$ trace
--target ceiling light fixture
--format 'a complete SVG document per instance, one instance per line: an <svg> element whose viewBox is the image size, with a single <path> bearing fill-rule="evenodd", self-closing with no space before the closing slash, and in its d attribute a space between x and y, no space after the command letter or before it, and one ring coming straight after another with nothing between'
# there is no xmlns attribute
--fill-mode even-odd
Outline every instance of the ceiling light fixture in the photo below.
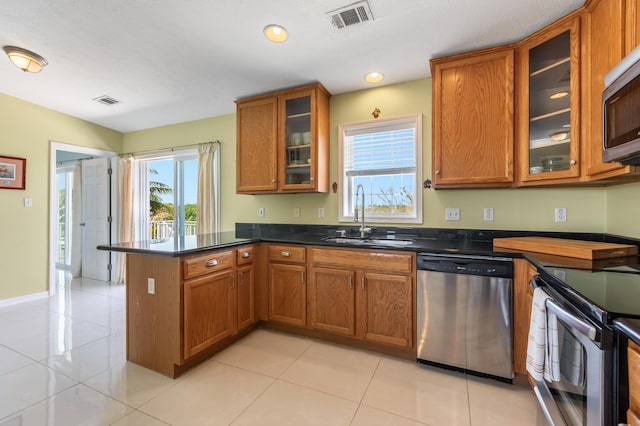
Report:
<svg viewBox="0 0 640 426"><path fill-rule="evenodd" d="M287 31L283 26L272 24L265 27L263 31L266 38L275 43L280 43L284 42L288 39L288 35Z"/></svg>
<svg viewBox="0 0 640 426"><path fill-rule="evenodd" d="M559 131L561 132L556 132L549 135L549 137L553 140L558 142L566 140L569 135L569 132L567 131Z"/></svg>
<svg viewBox="0 0 640 426"><path fill-rule="evenodd" d="M565 97L569 95L569 92L565 91L561 91L553 94L548 97L551 99L559 99Z"/></svg>
<svg viewBox="0 0 640 426"><path fill-rule="evenodd" d="M36 73L41 71L43 67L48 64L47 60L41 56L28 50L13 46L4 46L4 50L12 63L23 71L26 72Z"/></svg>
<svg viewBox="0 0 640 426"><path fill-rule="evenodd" d="M371 83L377 83L381 82L384 78L384 74L377 72L371 72L367 74L366 74L364 78L366 82Z"/></svg>

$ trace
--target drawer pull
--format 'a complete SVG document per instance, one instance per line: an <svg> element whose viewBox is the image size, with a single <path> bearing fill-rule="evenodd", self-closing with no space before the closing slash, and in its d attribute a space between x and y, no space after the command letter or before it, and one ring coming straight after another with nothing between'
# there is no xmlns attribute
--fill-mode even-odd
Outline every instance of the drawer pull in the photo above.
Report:
<svg viewBox="0 0 640 426"><path fill-rule="evenodd" d="M206 262L206 266L209 267L217 266L218 264L218 263L217 259L212 259Z"/></svg>
<svg viewBox="0 0 640 426"><path fill-rule="evenodd" d="M249 258L251 255L251 253L249 252L243 252L242 254L242 258Z"/></svg>
<svg viewBox="0 0 640 426"><path fill-rule="evenodd" d="M281 256L286 257L290 257L291 255L292 254L288 251L282 251L281 254Z"/></svg>

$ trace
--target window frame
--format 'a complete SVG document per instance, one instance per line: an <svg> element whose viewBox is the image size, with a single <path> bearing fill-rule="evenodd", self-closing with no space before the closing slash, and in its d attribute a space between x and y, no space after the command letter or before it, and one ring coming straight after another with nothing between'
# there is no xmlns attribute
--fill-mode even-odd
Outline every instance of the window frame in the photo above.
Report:
<svg viewBox="0 0 640 426"><path fill-rule="evenodd" d="M181 210L175 211L178 206L178 201L184 202L184 195L179 189L182 184L181 180L183 177L179 176L180 162L194 160L199 161L199 155L198 150L192 149L185 149L187 150L173 151L166 153L156 153L137 156L135 160L138 165L137 170L139 174L136 184L138 202L140 207L139 212L139 217L137 220L140 225L140 236L144 239L150 239L148 234L150 223L148 211L146 206L149 206L149 182L148 177L149 167L149 163L164 161L172 161L173 165L173 175L174 229L177 231L182 229L182 225L183 219ZM183 204L181 208L185 208Z"/></svg>
<svg viewBox="0 0 640 426"><path fill-rule="evenodd" d="M349 207L349 201L355 189L350 186L345 170L345 131L360 131L364 129L375 129L379 127L395 125L412 122L415 129L415 183L415 205L414 214L410 216L404 215L400 216L388 215L374 215L366 214L366 223L393 224L397 223L416 224L423 224L422 171L422 142L423 138L422 125L422 114L409 115L342 124L338 125L338 153L339 157L338 164L338 183L339 207L338 218L339 222L354 222L353 208L345 213L345 209Z"/></svg>

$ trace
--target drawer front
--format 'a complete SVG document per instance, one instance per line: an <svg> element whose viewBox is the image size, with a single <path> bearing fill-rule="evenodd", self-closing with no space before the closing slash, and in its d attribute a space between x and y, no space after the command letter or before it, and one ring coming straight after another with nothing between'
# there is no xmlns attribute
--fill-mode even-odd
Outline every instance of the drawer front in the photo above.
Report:
<svg viewBox="0 0 640 426"><path fill-rule="evenodd" d="M409 274L413 272L415 261L414 255L409 253L400 253L383 250L377 251L361 250L328 249L326 248L312 248L310 253L312 265L317 266L344 267L354 269L359 269L376 270L388 272L396 272Z"/></svg>
<svg viewBox="0 0 640 426"><path fill-rule="evenodd" d="M268 260L271 262L281 262L300 263L304 263L306 259L306 251L304 246L282 245L271 244L268 248Z"/></svg>
<svg viewBox="0 0 640 426"><path fill-rule="evenodd" d="M254 253L254 246L246 246L248 247L243 247L236 250L236 263L238 266L253 263Z"/></svg>
<svg viewBox="0 0 640 426"><path fill-rule="evenodd" d="M194 257L188 258L184 260L184 280L230 268L233 266L233 251L229 250L230 251L217 251Z"/></svg>

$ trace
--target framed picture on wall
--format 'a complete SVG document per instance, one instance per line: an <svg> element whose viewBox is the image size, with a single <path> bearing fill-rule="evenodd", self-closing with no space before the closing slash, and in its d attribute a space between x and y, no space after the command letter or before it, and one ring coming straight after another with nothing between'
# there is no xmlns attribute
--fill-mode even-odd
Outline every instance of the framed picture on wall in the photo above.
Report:
<svg viewBox="0 0 640 426"><path fill-rule="evenodd" d="M10 157L0 155L0 189L13 189L24 190L25 188L26 174L26 159L22 158Z"/></svg>

